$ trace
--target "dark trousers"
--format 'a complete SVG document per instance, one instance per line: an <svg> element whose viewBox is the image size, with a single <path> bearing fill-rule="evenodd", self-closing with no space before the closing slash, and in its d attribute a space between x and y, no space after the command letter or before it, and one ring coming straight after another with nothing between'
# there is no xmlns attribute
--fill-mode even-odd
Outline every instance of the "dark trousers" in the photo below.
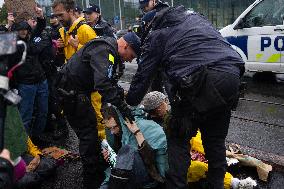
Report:
<svg viewBox="0 0 284 189"><path fill-rule="evenodd" d="M62 112L63 109L59 101L59 95L55 85L56 84L57 72L52 73L54 74L50 74L47 80L48 80L49 95L48 104L48 113L47 126L47 130L54 131L59 129L59 127L66 132L67 132L66 123L66 121L63 113Z"/></svg>
<svg viewBox="0 0 284 189"><path fill-rule="evenodd" d="M224 189L224 177L226 170L226 156L225 139L227 135L229 126L232 106L236 103L238 94L240 80L237 76L227 73L216 71L208 71L205 82L211 82L208 84L205 83L203 88L200 91L200 97L203 93L207 93L205 99L199 99L201 103L200 106L206 104L208 111L202 112L195 111L198 109L196 102L199 100L193 102L185 98L186 94L185 92L180 104L182 105L176 107L180 110L173 112L179 115L172 114L173 117L180 116L177 120L184 120L179 124L175 124L176 128L170 127L171 132L168 135L169 170L167 174L167 179L166 183L168 189L183 188L187 188L187 172L190 165L189 140L196 132L198 128L200 129L204 148L206 156L209 166L207 175L208 187L206 188L219 189ZM212 96L207 102L206 98ZM193 108L185 108L185 106L190 106ZM205 106L199 109L204 110ZM219 100L223 102L215 102Z"/></svg>
<svg viewBox="0 0 284 189"><path fill-rule="evenodd" d="M102 158L100 144L98 137L96 114L92 106L89 95L78 95L77 97L64 98L64 112L71 127L73 128L79 139L79 150L83 166L83 181L85 189L94 189L98 188L105 178L104 171L106 167L106 163Z"/></svg>

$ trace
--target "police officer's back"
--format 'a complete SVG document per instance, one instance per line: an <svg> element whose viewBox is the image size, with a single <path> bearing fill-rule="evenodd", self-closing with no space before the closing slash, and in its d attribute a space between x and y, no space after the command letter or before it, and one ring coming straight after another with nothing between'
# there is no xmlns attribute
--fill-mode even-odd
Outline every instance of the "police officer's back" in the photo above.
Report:
<svg viewBox="0 0 284 189"><path fill-rule="evenodd" d="M172 114L169 126L171 131L168 137L169 143L168 148L170 169L168 173L167 188L186 188L187 182L186 178L188 166L190 163L190 158L188 154L188 139L194 135L194 131L198 128L201 130L203 143L205 149L206 157L209 161L208 182L211 187L220 189L224 187L224 177L226 165L225 152L225 140L228 130L231 112L231 108L236 104L241 76L244 70L244 63L239 55L211 24L207 19L197 13L188 11L182 6L177 7L166 7L157 11L155 16L150 25L149 33L146 37L143 46L137 72L132 81L126 100L129 105L138 105L146 93L153 78L159 69L163 69L172 85L173 85L172 92L176 96L174 102L171 103L172 109ZM139 0L149 2L154 0Z"/></svg>

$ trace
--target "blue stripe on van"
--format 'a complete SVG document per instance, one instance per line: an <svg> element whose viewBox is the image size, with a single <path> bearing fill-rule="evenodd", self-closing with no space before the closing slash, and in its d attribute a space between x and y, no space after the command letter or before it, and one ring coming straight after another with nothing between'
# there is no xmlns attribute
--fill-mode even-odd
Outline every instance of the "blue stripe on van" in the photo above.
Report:
<svg viewBox="0 0 284 189"><path fill-rule="evenodd" d="M248 40L248 36L239 36L237 37L232 36L224 38L232 45L234 45L241 49L248 59L248 44L247 46Z"/></svg>

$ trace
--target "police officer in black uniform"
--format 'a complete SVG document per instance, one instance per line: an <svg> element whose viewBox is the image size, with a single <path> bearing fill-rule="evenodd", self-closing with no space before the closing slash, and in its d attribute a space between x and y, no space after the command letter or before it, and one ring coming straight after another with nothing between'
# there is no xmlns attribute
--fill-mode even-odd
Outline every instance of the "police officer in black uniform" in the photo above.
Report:
<svg viewBox="0 0 284 189"><path fill-rule="evenodd" d="M61 71L61 78L58 87L58 89L63 98L63 102L64 112L71 126L75 131L80 141L79 149L83 165L84 188L98 188L104 179L105 160L99 158L101 157L100 151L101 153L100 143L98 139L97 123L94 109L91 103L91 93L97 91L102 97L102 104L111 103L118 107L124 116L131 120L134 120L129 109L120 94L117 88L117 84L113 77L114 77L116 68L122 61L131 61L139 54L140 48L140 40L132 31L116 41L114 38L97 38L89 42L75 54L70 58L68 62Z"/></svg>
<svg viewBox="0 0 284 189"><path fill-rule="evenodd" d="M112 29L110 24L102 18L100 7L96 5L91 5L91 6L83 11L85 13L85 17L87 22L96 32L98 36L111 37L115 38L114 37L114 33Z"/></svg>
<svg viewBox="0 0 284 189"><path fill-rule="evenodd" d="M165 7L157 11L155 16L151 22L149 32L144 42L137 72L132 81L126 100L128 104L134 106L139 104L146 93L157 71L161 69L166 73L167 77L173 86L171 94L175 94L175 99L171 102L172 112L171 118L169 122L168 137L169 170L167 174L167 179L166 184L168 189L179 188L187 188L187 173L190 162L190 156L188 142L191 137L196 133L197 128L201 129L202 139L206 156L209 162L209 168L207 176L207 188L224 189L224 175L226 170L225 147L225 141L230 123L231 109L237 104L240 82L240 78L244 71L244 63L239 55L211 24L207 19L197 13L186 10L182 5L178 7ZM156 0L139 0L145 10L149 10L149 5L153 7L153 3L155 4ZM144 1L148 2L143 4Z"/></svg>

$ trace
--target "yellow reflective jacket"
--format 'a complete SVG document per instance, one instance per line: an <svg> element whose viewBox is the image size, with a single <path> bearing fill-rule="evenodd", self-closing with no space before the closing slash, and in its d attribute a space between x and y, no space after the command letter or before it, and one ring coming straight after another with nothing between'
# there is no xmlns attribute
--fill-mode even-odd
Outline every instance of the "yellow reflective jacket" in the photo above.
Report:
<svg viewBox="0 0 284 189"><path fill-rule="evenodd" d="M80 17L74 22L67 32L65 32L65 28L63 26L59 31L62 39L65 45L64 50L66 60L70 59L71 56L78 50L88 42L93 39L97 37L95 32L89 25L85 24L81 25L77 30L77 34L79 41L79 45L77 49L71 46L68 42L73 31L79 23L84 21L84 17ZM102 119L101 108L101 95L97 92L93 92L91 96L91 98L92 104L95 110L97 119L97 125L98 133L100 138L104 139L106 138L105 133L105 128L102 122L103 118Z"/></svg>
<svg viewBox="0 0 284 189"><path fill-rule="evenodd" d="M65 28L63 27L59 29L60 35L64 43L64 51L66 60L69 60L72 55L84 45L88 42L93 39L97 36L95 32L89 25L85 24L81 25L77 30L77 35L79 40L79 44L77 49L76 49L69 44L68 42L73 31L80 22L84 22L84 18L82 16L75 21L69 29L68 31L65 31Z"/></svg>

